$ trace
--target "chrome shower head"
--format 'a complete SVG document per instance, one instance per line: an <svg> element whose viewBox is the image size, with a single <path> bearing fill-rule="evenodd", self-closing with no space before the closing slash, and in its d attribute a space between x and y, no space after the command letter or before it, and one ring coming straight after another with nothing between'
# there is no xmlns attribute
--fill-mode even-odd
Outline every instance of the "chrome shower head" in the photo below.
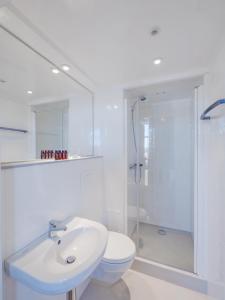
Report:
<svg viewBox="0 0 225 300"><path fill-rule="evenodd" d="M139 101L143 102L147 100L148 99L144 96L139 96L135 102L131 107L132 112L135 108L136 106L136 105Z"/></svg>

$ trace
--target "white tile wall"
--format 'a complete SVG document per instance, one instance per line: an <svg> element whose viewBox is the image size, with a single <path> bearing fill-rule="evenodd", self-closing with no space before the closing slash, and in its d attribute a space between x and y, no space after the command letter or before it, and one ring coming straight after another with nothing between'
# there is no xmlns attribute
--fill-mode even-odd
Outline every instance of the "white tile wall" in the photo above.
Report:
<svg viewBox="0 0 225 300"><path fill-rule="evenodd" d="M202 121L200 129L203 137L202 150L202 155L204 159L204 186L205 204L207 208L206 222L205 222L203 231L206 232L207 246L208 268L207 276L210 281L219 285L225 290L225 229L225 220L224 216L225 212L225 186L224 182L225 174L225 106L220 106L211 113L212 120L208 121ZM206 94L204 108L211 104L216 100L221 98L225 98L225 45L224 45L214 62L205 78Z"/></svg>
<svg viewBox="0 0 225 300"><path fill-rule="evenodd" d="M2 241L3 251L3 259L24 246L48 230L48 221L51 219L63 219L71 215L76 215L86 217L97 221L104 222L104 208L103 181L104 183L102 158L92 158L88 159L68 161L49 164L45 164L12 168L2 170L2 186L3 214L2 219L3 237ZM5 293L4 300L27 300L32 298L34 300L54 299L61 300L65 299L64 295L52 297L38 294L8 278L9 277L5 277L4 290Z"/></svg>
<svg viewBox="0 0 225 300"><path fill-rule="evenodd" d="M194 98L182 99L163 101L155 103L140 103L136 105L134 117L136 137L140 162L144 165L142 168L142 177L140 189L140 199L139 203L140 207L140 221L152 224L192 232L193 230L193 212L194 194L193 190L194 164ZM136 204L137 190L134 179L135 175L134 170L128 170L128 204L130 209L128 209L134 216L130 215L129 220L132 221L137 214ZM127 131L128 155L128 165L136 162L136 153L134 150L134 144L131 114L131 107L134 100L130 99L128 101L127 115L128 125ZM131 221L128 227L133 227Z"/></svg>
<svg viewBox="0 0 225 300"><path fill-rule="evenodd" d="M193 159L194 155L194 99L183 99L171 100L150 104L144 104L140 105L140 140L139 144L140 150L140 160L144 165L142 172L141 193L141 198L140 205L146 210L146 216L143 221L160 226L191 232L193 230L192 225L192 211L194 200L193 186L194 170L194 163Z"/></svg>
<svg viewBox="0 0 225 300"><path fill-rule="evenodd" d="M126 182L125 172L126 168L125 153L125 135L124 130L125 122L124 109L123 90L119 88L112 89L103 89L96 93L95 102L95 155L104 155L104 167L105 189L105 195L107 203L107 212L109 228L119 231L124 231L125 225L125 220L124 216L125 212L125 204Z"/></svg>

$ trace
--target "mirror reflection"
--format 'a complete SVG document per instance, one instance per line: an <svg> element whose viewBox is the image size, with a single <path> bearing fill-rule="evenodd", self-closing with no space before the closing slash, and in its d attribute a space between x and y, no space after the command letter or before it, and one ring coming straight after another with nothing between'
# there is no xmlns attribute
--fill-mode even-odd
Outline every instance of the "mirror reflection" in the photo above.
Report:
<svg viewBox="0 0 225 300"><path fill-rule="evenodd" d="M0 28L0 129L0 158L2 162L20 161L36 159L40 159L43 151L67 151L69 157L86 156L93 155L93 97L91 92L79 84L70 74L70 66L64 65L57 67L42 56L38 54L20 41Z"/></svg>

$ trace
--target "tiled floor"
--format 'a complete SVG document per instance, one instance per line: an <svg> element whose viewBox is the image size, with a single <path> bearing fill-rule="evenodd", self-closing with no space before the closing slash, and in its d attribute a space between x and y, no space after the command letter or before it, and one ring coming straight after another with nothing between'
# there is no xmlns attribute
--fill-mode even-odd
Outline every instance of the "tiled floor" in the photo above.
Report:
<svg viewBox="0 0 225 300"><path fill-rule="evenodd" d="M188 289L160 280L132 270L129 270L118 283L111 287L106 287L91 283L85 291L80 300L212 300L214 299L202 294L198 293Z"/></svg>
<svg viewBox="0 0 225 300"><path fill-rule="evenodd" d="M194 249L193 240L190 233L171 229L165 229L167 235L160 235L158 231L159 231L160 227L144 223L140 223L139 228L140 236L139 243L140 247L139 249L138 256L163 264L181 269L186 271L193 272L194 260ZM137 236L133 235L134 242Z"/></svg>

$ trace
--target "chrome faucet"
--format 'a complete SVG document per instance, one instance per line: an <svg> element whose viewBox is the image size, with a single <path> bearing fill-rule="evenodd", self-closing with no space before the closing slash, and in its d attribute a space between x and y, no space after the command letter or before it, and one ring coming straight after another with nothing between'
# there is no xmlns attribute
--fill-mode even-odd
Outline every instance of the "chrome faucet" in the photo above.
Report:
<svg viewBox="0 0 225 300"><path fill-rule="evenodd" d="M57 235L52 233L60 231L65 231L67 230L67 226L64 225L62 221L54 220L50 220L49 223L49 229L48 234L49 238L53 239L57 237Z"/></svg>

